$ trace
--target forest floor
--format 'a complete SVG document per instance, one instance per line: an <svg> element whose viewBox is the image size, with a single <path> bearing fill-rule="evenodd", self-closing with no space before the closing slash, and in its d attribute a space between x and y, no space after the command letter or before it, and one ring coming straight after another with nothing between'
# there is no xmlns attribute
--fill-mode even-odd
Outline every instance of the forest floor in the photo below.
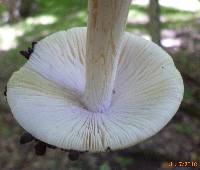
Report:
<svg viewBox="0 0 200 170"><path fill-rule="evenodd" d="M14 24L0 23L0 33L1 37L4 41L0 41L0 169L5 170L62 170L81 169L94 170L98 169L103 170L166 170L170 169L177 170L186 170L199 169L194 167L182 167L178 166L178 162L191 161L197 161L200 167L200 135L199 131L200 127L200 12L190 12L166 7L162 7L162 14L161 18L162 24L162 42L163 46L172 56L176 65L181 72L184 79L185 91L183 102L178 112L168 124L158 134L135 146L124 150L98 154L85 153L81 155L78 161L73 162L68 159L67 153L60 150L49 149L44 157L35 156L33 149L33 143L22 145L19 144L19 137L24 131L13 118L3 94L4 89L9 78L13 72L21 67L27 61L19 55L19 51L26 48L33 41L38 40L47 35L56 31L66 29L75 26L86 26L86 4L80 1L78 5L63 1L54 1L48 4L41 0L41 9L36 15L23 19L19 22ZM148 29L147 10L145 6L136 5L130 9L130 14L127 26L128 31L141 35L148 38ZM70 8L67 14L63 13L63 3L69 3ZM169 162L177 163L175 167L170 167ZM68 22L61 22L64 20Z"/></svg>

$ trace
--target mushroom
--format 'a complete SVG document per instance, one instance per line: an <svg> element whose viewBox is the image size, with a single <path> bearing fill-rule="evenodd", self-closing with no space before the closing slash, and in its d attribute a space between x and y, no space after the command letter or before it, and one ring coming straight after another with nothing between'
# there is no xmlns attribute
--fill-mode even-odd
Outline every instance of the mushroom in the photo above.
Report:
<svg viewBox="0 0 200 170"><path fill-rule="evenodd" d="M171 57L162 49L154 43L132 34L124 31L130 3L130 0L89 0L89 8L88 27L73 28L66 31L60 31L48 36L37 43L31 52L28 62L18 71L13 74L8 83L7 88L7 99L10 107L15 118L24 129L37 139L52 146L75 151L83 151L98 152L125 148L133 145L155 134L167 124L176 112L181 102L183 95L183 82L180 73L176 68ZM30 53L26 52L26 56Z"/></svg>

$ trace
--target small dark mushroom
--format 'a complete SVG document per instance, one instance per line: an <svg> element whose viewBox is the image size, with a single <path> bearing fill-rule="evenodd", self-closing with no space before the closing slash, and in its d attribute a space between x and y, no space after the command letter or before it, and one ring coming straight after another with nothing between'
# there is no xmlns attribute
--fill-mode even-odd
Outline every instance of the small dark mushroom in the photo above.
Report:
<svg viewBox="0 0 200 170"><path fill-rule="evenodd" d="M51 149L56 149L58 147L48 144L46 144L47 147Z"/></svg>
<svg viewBox="0 0 200 170"><path fill-rule="evenodd" d="M20 140L20 144L25 144L30 142L34 140L35 139L32 135L27 132L24 132L21 137Z"/></svg>
<svg viewBox="0 0 200 170"><path fill-rule="evenodd" d="M61 148L61 151L66 152L70 152L68 151L70 150L66 149Z"/></svg>
<svg viewBox="0 0 200 170"><path fill-rule="evenodd" d="M28 50L23 50L19 52L19 53L27 59L29 59L31 54L33 53L34 47L36 43L37 45L37 42L32 42L32 47L28 47Z"/></svg>
<svg viewBox="0 0 200 170"><path fill-rule="evenodd" d="M34 51L34 48L37 43L38 42L34 41L32 43L32 48Z"/></svg>
<svg viewBox="0 0 200 170"><path fill-rule="evenodd" d="M30 57L30 56L29 52L28 52L24 50L20 51L19 53L27 59L31 58Z"/></svg>
<svg viewBox="0 0 200 170"><path fill-rule="evenodd" d="M7 97L7 85L4 90L4 96Z"/></svg>
<svg viewBox="0 0 200 170"><path fill-rule="evenodd" d="M45 154L46 152L46 144L44 142L38 141L36 145L35 146L35 153L36 155L41 156Z"/></svg>
<svg viewBox="0 0 200 170"><path fill-rule="evenodd" d="M112 151L110 147L107 147L106 152L111 152Z"/></svg>

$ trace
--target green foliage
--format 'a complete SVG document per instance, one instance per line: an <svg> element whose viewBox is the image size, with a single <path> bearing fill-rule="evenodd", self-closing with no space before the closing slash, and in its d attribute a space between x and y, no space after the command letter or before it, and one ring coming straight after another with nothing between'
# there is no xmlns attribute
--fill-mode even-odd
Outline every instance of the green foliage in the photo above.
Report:
<svg viewBox="0 0 200 170"><path fill-rule="evenodd" d="M78 10L80 10L85 9L86 11L87 5L87 1L85 0L54 0L50 1L44 0L37 0L37 2L40 7L40 13L49 13L57 15L61 15L66 14L71 11Z"/></svg>
<svg viewBox="0 0 200 170"><path fill-rule="evenodd" d="M177 122L176 127L177 132L181 133L188 134L188 135L192 133L192 128L188 125L182 123L178 123Z"/></svg>
<svg viewBox="0 0 200 170"><path fill-rule="evenodd" d="M134 164L134 160L130 158L126 157L122 157L118 156L117 158L116 156L116 162L118 162L122 168L126 168L128 166L132 164Z"/></svg>
<svg viewBox="0 0 200 170"><path fill-rule="evenodd" d="M104 162L104 163L100 165L99 170L111 170L110 166L109 166L108 162Z"/></svg>
<svg viewBox="0 0 200 170"><path fill-rule="evenodd" d="M87 14L86 10L87 6L87 1L77 0L70 1L62 0L54 0L50 1L42 0L36 0L39 10L36 14L24 19L17 23L10 25L6 25L5 30L11 29L16 30L23 32L23 36L17 37L16 38L17 47L14 49L10 49L6 54L5 58L3 52L1 59L0 57L0 74L4 74L5 70L2 71L1 68L7 67L9 70L12 65L11 70L15 70L25 63L25 59L21 55L20 57L19 51L25 49L30 45L32 41L37 41L50 34L60 30L65 30L72 27L86 26ZM50 17L55 19L55 22L48 24L43 24L37 21L39 21L41 17ZM2 10L6 7L0 4L0 15Z"/></svg>
<svg viewBox="0 0 200 170"><path fill-rule="evenodd" d="M184 94L184 101L188 102L186 103L191 103L193 100L193 93L191 88L187 87L185 87Z"/></svg>
<svg viewBox="0 0 200 170"><path fill-rule="evenodd" d="M0 136L3 137L8 137L12 135L12 127L11 129L7 123L6 121L5 123L5 115L1 113L0 114Z"/></svg>
<svg viewBox="0 0 200 170"><path fill-rule="evenodd" d="M7 8L5 8L7 7L0 4L0 14L3 12L5 12Z"/></svg>

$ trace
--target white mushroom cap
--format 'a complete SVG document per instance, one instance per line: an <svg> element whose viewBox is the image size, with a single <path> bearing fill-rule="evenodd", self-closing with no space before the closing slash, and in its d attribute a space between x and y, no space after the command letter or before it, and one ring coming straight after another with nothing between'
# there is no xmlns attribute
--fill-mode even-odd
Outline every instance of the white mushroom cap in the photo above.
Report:
<svg viewBox="0 0 200 170"><path fill-rule="evenodd" d="M86 82L86 28L74 28L67 31L61 31L53 34L45 38L37 43L29 60L20 70L14 73L9 81L7 88L7 99L14 116L21 126L38 139L52 145L62 148L83 151L87 150L93 152L104 151L109 147L113 150L127 147L135 144L157 133L173 116L176 112L181 102L183 95L183 81L170 56L155 44L140 37L127 33L122 36L121 46L119 54L119 60L115 80L111 103L108 109L103 112L92 112L87 109L82 101Z"/></svg>

